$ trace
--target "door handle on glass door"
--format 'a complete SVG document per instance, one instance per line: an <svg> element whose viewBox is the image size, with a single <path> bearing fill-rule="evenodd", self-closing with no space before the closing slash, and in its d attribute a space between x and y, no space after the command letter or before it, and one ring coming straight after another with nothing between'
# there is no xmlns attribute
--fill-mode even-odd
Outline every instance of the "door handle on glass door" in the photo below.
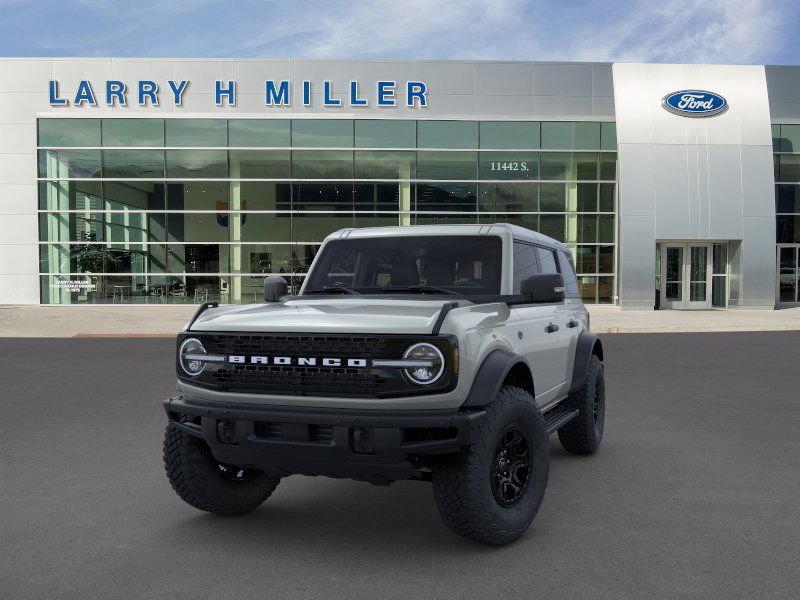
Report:
<svg viewBox="0 0 800 600"><path fill-rule="evenodd" d="M551 322L548 325L545 329L546 333L551 333L555 332L559 330L559 326Z"/></svg>

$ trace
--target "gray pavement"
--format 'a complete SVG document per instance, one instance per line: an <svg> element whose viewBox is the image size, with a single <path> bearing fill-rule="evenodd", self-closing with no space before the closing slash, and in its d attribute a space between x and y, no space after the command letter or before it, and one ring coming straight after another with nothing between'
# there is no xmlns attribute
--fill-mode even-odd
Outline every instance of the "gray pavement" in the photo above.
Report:
<svg viewBox="0 0 800 600"><path fill-rule="evenodd" d="M701 334L605 335L609 405L606 438L599 454L586 458L568 456L551 437L551 478L544 504L530 531L517 544L501 549L486 548L453 536L438 519L429 485L405 481L384 489L357 482L295 477L283 481L273 497L252 515L230 519L207 516L183 504L171 490L163 474L160 445L164 419L159 401L173 389L172 339L0 339L1 418L0 425L0 598L41 598L521 598L797 598L800 556L800 377L797 366L798 332Z"/></svg>

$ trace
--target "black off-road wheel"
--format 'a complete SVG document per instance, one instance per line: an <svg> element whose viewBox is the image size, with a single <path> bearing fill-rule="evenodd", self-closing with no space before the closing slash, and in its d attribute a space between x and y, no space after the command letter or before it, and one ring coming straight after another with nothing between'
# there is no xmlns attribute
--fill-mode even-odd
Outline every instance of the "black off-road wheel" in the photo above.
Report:
<svg viewBox="0 0 800 600"><path fill-rule="evenodd" d="M571 395L567 400L567 405L578 410L580 414L558 430L559 439L564 449L573 454L585 455L595 453L598 449L603 437L605 409L605 394L604 371L603 363L596 355L592 355L588 366L587 377L582 387Z"/></svg>
<svg viewBox="0 0 800 600"><path fill-rule="evenodd" d="M434 495L440 516L455 533L478 542L499 546L508 544L518 539L528 528L538 511L544 497L549 471L548 437L543 420L530 394L519 387L504 386L487 409L487 416L482 425L476 442L456 455L442 459L434 465L432 476Z"/></svg>
<svg viewBox="0 0 800 600"><path fill-rule="evenodd" d="M222 516L233 516L246 514L259 506L273 493L281 478L268 476L264 472L249 468L223 464L215 460L208 445L203 441L184 432L171 424L166 427L164 443L164 460L167 477L176 493L188 504L198 509Z"/></svg>

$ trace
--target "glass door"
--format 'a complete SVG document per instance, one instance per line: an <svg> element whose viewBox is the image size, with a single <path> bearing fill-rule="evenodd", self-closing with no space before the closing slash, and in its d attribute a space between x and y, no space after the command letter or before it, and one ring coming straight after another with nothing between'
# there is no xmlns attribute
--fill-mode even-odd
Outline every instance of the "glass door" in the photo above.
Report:
<svg viewBox="0 0 800 600"><path fill-rule="evenodd" d="M662 243L662 277L664 293L662 300L662 307L666 309L711 309L711 282L712 262L711 244L677 243Z"/></svg>

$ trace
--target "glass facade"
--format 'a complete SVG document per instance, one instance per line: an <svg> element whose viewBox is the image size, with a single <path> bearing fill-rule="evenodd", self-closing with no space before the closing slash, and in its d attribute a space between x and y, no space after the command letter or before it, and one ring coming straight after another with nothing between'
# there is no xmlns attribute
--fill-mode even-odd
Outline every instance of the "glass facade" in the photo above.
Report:
<svg viewBox="0 0 800 600"><path fill-rule="evenodd" d="M800 251L800 123L799 124L773 125L772 130L775 176L777 264L777 304L800 304L800 265L798 265L798 251Z"/></svg>
<svg viewBox="0 0 800 600"><path fill-rule="evenodd" d="M609 303L615 301L616 247L616 135L614 123L307 119L53 119L39 119L39 221L41 298L43 303L131 303L260 302L263 275L280 273L296 291L324 237L338 228L439 223L515 223L561 240L573 250L583 301Z"/></svg>

